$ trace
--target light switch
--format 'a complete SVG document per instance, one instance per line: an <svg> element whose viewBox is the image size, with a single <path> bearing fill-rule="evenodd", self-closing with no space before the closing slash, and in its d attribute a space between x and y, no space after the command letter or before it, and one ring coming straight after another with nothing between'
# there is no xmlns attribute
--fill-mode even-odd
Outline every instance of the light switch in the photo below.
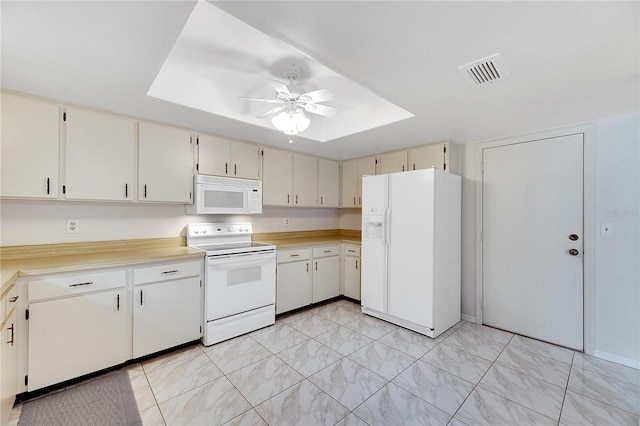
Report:
<svg viewBox="0 0 640 426"><path fill-rule="evenodd" d="M613 225L610 223L601 223L601 235L604 236L610 237L613 236Z"/></svg>

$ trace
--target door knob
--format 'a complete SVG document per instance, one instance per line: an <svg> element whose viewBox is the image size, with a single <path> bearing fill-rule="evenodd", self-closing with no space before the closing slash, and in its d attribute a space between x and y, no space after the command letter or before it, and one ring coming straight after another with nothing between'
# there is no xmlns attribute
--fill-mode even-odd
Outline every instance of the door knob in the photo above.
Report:
<svg viewBox="0 0 640 426"><path fill-rule="evenodd" d="M569 237L570 240L573 241L577 241L579 238L577 234L570 234Z"/></svg>
<svg viewBox="0 0 640 426"><path fill-rule="evenodd" d="M576 249L570 249L569 252L569 254L573 256L577 256L579 253L580 252Z"/></svg>

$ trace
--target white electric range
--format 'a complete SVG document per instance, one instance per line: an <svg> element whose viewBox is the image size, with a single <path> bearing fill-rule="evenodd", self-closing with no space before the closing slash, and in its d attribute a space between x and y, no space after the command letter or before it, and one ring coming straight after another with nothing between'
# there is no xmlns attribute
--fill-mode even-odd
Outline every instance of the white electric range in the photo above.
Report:
<svg viewBox="0 0 640 426"><path fill-rule="evenodd" d="M250 223L194 223L187 226L187 246L206 252L204 278L204 332L202 340L205 347L275 323L276 276L276 248L272 245L251 241L252 228Z"/></svg>

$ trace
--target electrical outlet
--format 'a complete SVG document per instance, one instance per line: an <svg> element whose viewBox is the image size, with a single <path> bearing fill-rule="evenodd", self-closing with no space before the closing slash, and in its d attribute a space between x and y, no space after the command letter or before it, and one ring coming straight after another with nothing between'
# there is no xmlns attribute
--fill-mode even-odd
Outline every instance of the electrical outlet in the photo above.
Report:
<svg viewBox="0 0 640 426"><path fill-rule="evenodd" d="M289 218L284 218L284 225L287 226L289 225Z"/></svg>
<svg viewBox="0 0 640 426"><path fill-rule="evenodd" d="M609 237L613 236L613 225L610 223L601 223L601 235L604 236Z"/></svg>
<svg viewBox="0 0 640 426"><path fill-rule="evenodd" d="M67 219L66 224L66 233L71 234L79 233L79 220L75 219Z"/></svg>

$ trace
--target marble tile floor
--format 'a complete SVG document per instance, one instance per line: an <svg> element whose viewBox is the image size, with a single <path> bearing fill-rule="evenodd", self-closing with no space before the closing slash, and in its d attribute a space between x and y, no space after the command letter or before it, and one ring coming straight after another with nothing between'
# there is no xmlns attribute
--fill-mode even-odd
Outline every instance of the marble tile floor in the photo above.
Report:
<svg viewBox="0 0 640 426"><path fill-rule="evenodd" d="M437 338L432 339L362 314L358 305L344 299L279 318L275 325L208 347L198 344L127 367L144 425L441 425L640 425L640 371L510 333L462 321ZM20 404L12 411L10 425L16 426L21 408Z"/></svg>

